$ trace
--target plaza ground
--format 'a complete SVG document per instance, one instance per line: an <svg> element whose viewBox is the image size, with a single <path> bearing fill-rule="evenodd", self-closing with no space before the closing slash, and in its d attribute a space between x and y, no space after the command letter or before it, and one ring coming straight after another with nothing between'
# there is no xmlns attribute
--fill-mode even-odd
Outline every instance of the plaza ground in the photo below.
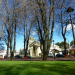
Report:
<svg viewBox="0 0 75 75"><path fill-rule="evenodd" d="M75 57L62 57L64 58L58 57L60 58L54 58L56 59L48 57L48 60L46 61L75 61ZM22 59L14 59L14 61L43 61L41 57L35 57L37 58L32 57L34 58ZM0 59L0 61L10 61L10 57L9 59Z"/></svg>

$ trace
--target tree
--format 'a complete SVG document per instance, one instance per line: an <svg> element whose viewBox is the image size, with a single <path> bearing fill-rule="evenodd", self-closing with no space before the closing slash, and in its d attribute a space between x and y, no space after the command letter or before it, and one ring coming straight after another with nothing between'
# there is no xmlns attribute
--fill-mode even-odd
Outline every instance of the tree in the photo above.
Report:
<svg viewBox="0 0 75 75"><path fill-rule="evenodd" d="M10 44L9 43L10 39L9 41L9 33L8 29L6 32L5 28L3 31L2 40L6 43L7 47L7 57L8 59L9 48ZM8 35L6 34L7 32L8 34Z"/></svg>
<svg viewBox="0 0 75 75"><path fill-rule="evenodd" d="M21 9L19 9L20 11L20 16L19 14L20 20L22 25L21 25L23 29L24 37L24 50L25 54L23 55L27 56L28 45L29 41L30 33L34 22L33 18L32 20L30 16L31 14L30 9L31 11L29 4L29 0L27 3L27 0L23 0L22 4L21 5Z"/></svg>
<svg viewBox="0 0 75 75"><path fill-rule="evenodd" d="M71 7L67 7L69 8L65 11L69 13L70 13L70 17L72 29L72 31L74 42L74 46L75 44L75 35L74 28L73 21L71 13L72 12L75 10Z"/></svg>
<svg viewBox="0 0 75 75"><path fill-rule="evenodd" d="M57 43L54 44L57 45L61 48L61 43L57 42Z"/></svg>
<svg viewBox="0 0 75 75"><path fill-rule="evenodd" d="M0 50L4 50L6 48L3 46L4 44L0 42Z"/></svg>
<svg viewBox="0 0 75 75"><path fill-rule="evenodd" d="M18 10L16 10L20 7L19 6L20 1L18 0L8 1L10 0L2 0L1 10L0 17L1 15L2 24L4 25L7 32L5 33L9 36L7 36L8 40L7 45L8 49L7 47L7 50L9 50L8 48L9 48L10 48L11 58L12 61L13 59L13 55L15 54L13 54L15 49L16 39L16 27L18 16ZM13 37L14 39L14 45L13 42ZM8 51L7 52L8 55ZM11 5L11 6L10 7L10 5ZM17 9L17 7L18 7L18 8ZM4 8L6 9L3 9ZM9 44L10 44L10 45L9 46Z"/></svg>
<svg viewBox="0 0 75 75"><path fill-rule="evenodd" d="M22 55L23 54L21 48L20 51L20 55Z"/></svg>
<svg viewBox="0 0 75 75"><path fill-rule="evenodd" d="M58 42L54 45L58 45L60 48L64 49L64 41L60 42L61 43ZM66 41L66 48L69 48L69 45Z"/></svg>
<svg viewBox="0 0 75 75"><path fill-rule="evenodd" d="M70 44L70 46L74 45L74 41L71 41Z"/></svg>
<svg viewBox="0 0 75 75"><path fill-rule="evenodd" d="M32 5L34 9L33 14L34 12L36 22L35 25L36 23L36 28L38 32L39 38L41 42L42 45L43 43L43 59L44 61L47 60L48 54L50 47L50 46L52 42L53 31L55 20L55 0L51 1L53 0L35 0L37 1L33 0L31 1L33 1L33 5Z"/></svg>
<svg viewBox="0 0 75 75"><path fill-rule="evenodd" d="M64 40L64 43L65 55L67 54L66 49L66 33L67 33L66 29L68 24L69 24L69 20L67 18L69 17L65 16L68 14L64 11L66 11L66 6L68 6L70 1L70 0L69 1L63 0L60 1L60 0L56 1L58 2L59 1L59 3L57 5L58 10L59 8L59 12L57 14L57 18L58 16L57 20L59 20L56 22L60 23L60 27L62 36ZM65 18L65 19L64 20L64 18Z"/></svg>

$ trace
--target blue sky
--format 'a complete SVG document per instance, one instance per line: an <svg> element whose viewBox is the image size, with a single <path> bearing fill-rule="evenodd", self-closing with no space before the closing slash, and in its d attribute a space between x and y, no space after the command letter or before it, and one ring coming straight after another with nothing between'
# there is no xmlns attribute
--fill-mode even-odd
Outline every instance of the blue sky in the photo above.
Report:
<svg viewBox="0 0 75 75"><path fill-rule="evenodd" d="M17 34L16 41L16 51L19 52L21 48L23 48L24 43L23 42L24 38L23 35L19 34ZM61 34L59 33L57 28L59 27L56 28L55 26L53 37L54 42L55 41L54 43L60 42L64 41L64 40ZM69 33L66 34L66 36L67 40L65 41L69 42L69 45L70 43L73 39L72 33L70 32L72 32L71 29L70 24L69 24L67 29L70 30ZM32 31L31 37L34 37L36 41L38 41L38 37L35 31ZM5 44L5 46L5 51L7 48ZM52 42L52 44L53 44L53 43Z"/></svg>
<svg viewBox="0 0 75 75"><path fill-rule="evenodd" d="M59 25L58 23L57 27L54 28L53 41L54 39L55 43L64 41L63 37L62 36L59 32L60 32L60 31L59 27L58 29ZM24 42L23 44L24 39L23 35L19 34L17 34L16 41L16 50L18 53L20 49L23 48ZM66 35L67 40L65 41L69 42L69 45L70 43L73 39L72 33L70 32L72 32L71 29L70 25L68 25L67 29L70 30ZM36 41L38 41L38 37L35 31L33 31L31 37L34 37ZM5 44L5 46L5 51L7 48ZM71 4L73 5L70 5L75 7L75 5ZM75 9L75 8L74 7L74 9Z"/></svg>

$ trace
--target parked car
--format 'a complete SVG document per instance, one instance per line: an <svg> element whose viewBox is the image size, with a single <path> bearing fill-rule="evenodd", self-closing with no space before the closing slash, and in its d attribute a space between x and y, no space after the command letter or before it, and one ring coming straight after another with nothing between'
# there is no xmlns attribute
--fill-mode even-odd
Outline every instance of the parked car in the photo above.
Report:
<svg viewBox="0 0 75 75"><path fill-rule="evenodd" d="M22 56L18 55L16 55L15 58L22 58Z"/></svg>
<svg viewBox="0 0 75 75"><path fill-rule="evenodd" d="M50 53L49 52L48 57L54 57L53 53Z"/></svg>
<svg viewBox="0 0 75 75"><path fill-rule="evenodd" d="M23 58L31 58L31 56L27 55L26 57L24 56Z"/></svg>
<svg viewBox="0 0 75 75"><path fill-rule="evenodd" d="M61 54L57 54L56 57L63 57L65 56Z"/></svg>

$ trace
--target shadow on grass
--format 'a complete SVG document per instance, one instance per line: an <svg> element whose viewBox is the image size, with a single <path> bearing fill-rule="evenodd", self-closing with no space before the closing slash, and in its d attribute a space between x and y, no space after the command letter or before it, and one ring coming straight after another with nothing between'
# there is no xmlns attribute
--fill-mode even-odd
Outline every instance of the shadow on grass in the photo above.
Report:
<svg viewBox="0 0 75 75"><path fill-rule="evenodd" d="M40 63L34 62L29 61L31 62L27 64L28 63L24 64L19 64L11 66L12 65L0 65L0 75L75 75L75 68L74 64L70 65L62 63L52 63L54 64L50 63L42 63L38 62Z"/></svg>

